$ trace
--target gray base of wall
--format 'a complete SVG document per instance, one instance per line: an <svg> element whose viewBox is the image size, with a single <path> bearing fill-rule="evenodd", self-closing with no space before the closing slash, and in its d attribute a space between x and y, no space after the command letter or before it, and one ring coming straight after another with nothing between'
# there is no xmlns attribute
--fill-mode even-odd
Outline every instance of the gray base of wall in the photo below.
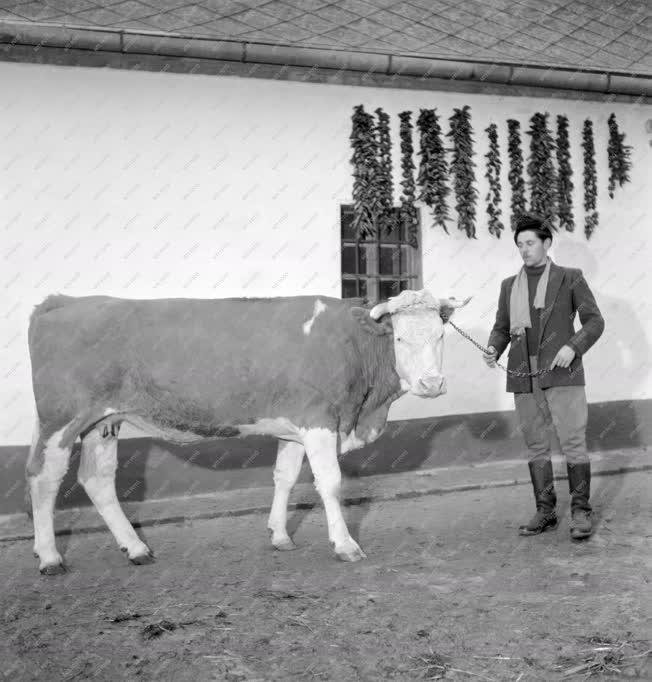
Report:
<svg viewBox="0 0 652 682"><path fill-rule="evenodd" d="M205 441L195 445L178 446L147 438L120 440L117 488L121 500L136 501L269 485L278 442L270 438L252 438ZM340 457L344 476L361 476L510 459L525 459L524 447L513 411L474 414L452 415L435 418L390 422L386 431L375 444ZM590 404L587 437L588 449L593 452L627 448L638 448L652 445L652 400L614 401ZM28 452L28 445L0 447L3 474L0 481L0 515L25 511L24 468ZM80 450L78 443L74 448L70 468L62 484L57 506L61 509L91 504L83 489L76 481ZM312 477L306 462L299 481L310 481ZM553 443L553 454L559 452L558 443Z"/></svg>

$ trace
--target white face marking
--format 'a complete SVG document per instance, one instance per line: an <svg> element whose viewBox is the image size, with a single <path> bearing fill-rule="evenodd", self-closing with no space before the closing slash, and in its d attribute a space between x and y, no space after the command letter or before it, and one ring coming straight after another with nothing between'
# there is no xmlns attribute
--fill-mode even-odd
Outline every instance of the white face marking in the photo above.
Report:
<svg viewBox="0 0 652 682"><path fill-rule="evenodd" d="M401 386L416 395L423 397L436 397L446 392L445 380L442 373L443 355L444 327L438 310L425 308L397 312L392 316L397 373L401 380Z"/></svg>
<svg viewBox="0 0 652 682"><path fill-rule="evenodd" d="M302 325L304 335L309 335L311 331L312 326L317 317L328 308L320 299L317 299L314 304L313 313L312 317Z"/></svg>

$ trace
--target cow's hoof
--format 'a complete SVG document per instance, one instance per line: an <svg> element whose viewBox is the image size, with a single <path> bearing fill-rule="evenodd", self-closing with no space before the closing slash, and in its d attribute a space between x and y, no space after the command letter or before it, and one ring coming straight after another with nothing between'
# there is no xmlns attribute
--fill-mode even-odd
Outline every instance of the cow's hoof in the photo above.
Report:
<svg viewBox="0 0 652 682"><path fill-rule="evenodd" d="M342 548L335 548L336 557L340 560L350 562L355 562L366 558L366 555L362 549L353 541Z"/></svg>
<svg viewBox="0 0 652 682"><path fill-rule="evenodd" d="M366 558L366 554L361 550L350 552L337 552L336 555L339 560L349 562L356 562Z"/></svg>
<svg viewBox="0 0 652 682"><path fill-rule="evenodd" d="M295 550L296 546L285 530L281 531L276 531L272 528L268 526L268 530L272 546L277 550L282 551L288 551Z"/></svg>
<svg viewBox="0 0 652 682"><path fill-rule="evenodd" d="M150 549L145 553L136 555L132 557L129 557L130 562L135 565L145 565L155 563L155 558L152 551Z"/></svg>
<svg viewBox="0 0 652 682"><path fill-rule="evenodd" d="M62 558L58 551L45 548L40 553L35 546L34 551L35 556L39 559L39 570L41 574L50 576L63 574L67 571Z"/></svg>
<svg viewBox="0 0 652 682"><path fill-rule="evenodd" d="M52 576L64 574L67 570L64 564L61 562L54 564L48 564L41 566L39 570L42 575Z"/></svg>

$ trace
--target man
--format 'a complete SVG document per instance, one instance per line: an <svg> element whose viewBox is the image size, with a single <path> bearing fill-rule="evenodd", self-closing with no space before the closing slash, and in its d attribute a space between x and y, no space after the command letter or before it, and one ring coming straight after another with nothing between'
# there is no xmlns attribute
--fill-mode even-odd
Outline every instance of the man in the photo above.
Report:
<svg viewBox="0 0 652 682"><path fill-rule="evenodd" d="M534 215L523 215L517 221L514 238L524 264L517 275L505 279L502 283L495 323L488 342L488 352L482 356L491 368L511 342L507 370L526 373L536 373L539 368L552 370L535 377L507 374L507 391L514 393L516 413L529 451L529 467L537 511L530 521L519 528L520 535L534 535L557 526L556 503L550 449L550 430L555 429L566 461L571 499L571 538L578 539L588 538L592 532L590 496L591 469L586 449L587 405L582 357L600 337L604 328L604 321L581 270L556 265L547 255L552 243L552 235L544 220ZM582 326L576 333L573 323L577 312Z"/></svg>

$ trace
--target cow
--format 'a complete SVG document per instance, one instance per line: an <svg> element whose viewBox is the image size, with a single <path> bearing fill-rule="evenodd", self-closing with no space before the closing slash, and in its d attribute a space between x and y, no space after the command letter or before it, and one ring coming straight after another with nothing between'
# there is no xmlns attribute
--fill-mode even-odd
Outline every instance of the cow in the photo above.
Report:
<svg viewBox="0 0 652 682"><path fill-rule="evenodd" d="M191 299L180 298L139 300L102 296L50 295L30 315L28 339L37 416L26 472L34 526L34 551L42 574L53 575L66 570L55 544L53 517L56 494L67 470L74 441L82 439L78 478L120 547L134 565L153 562L152 550L139 538L119 505L115 485L119 427L124 421L153 437L182 444L204 439L267 435L279 440L274 476L274 495L268 522L272 545L281 551L295 548L286 528L289 494L298 477L305 453L325 509L329 539L339 560L356 561L366 556L349 534L339 503L341 480L338 455L372 442L383 432L391 403L407 392L430 399L447 391L442 369L444 324L454 311L469 301L435 297L426 290L404 292L372 307L352 304L350 300L319 296L260 298Z"/></svg>

